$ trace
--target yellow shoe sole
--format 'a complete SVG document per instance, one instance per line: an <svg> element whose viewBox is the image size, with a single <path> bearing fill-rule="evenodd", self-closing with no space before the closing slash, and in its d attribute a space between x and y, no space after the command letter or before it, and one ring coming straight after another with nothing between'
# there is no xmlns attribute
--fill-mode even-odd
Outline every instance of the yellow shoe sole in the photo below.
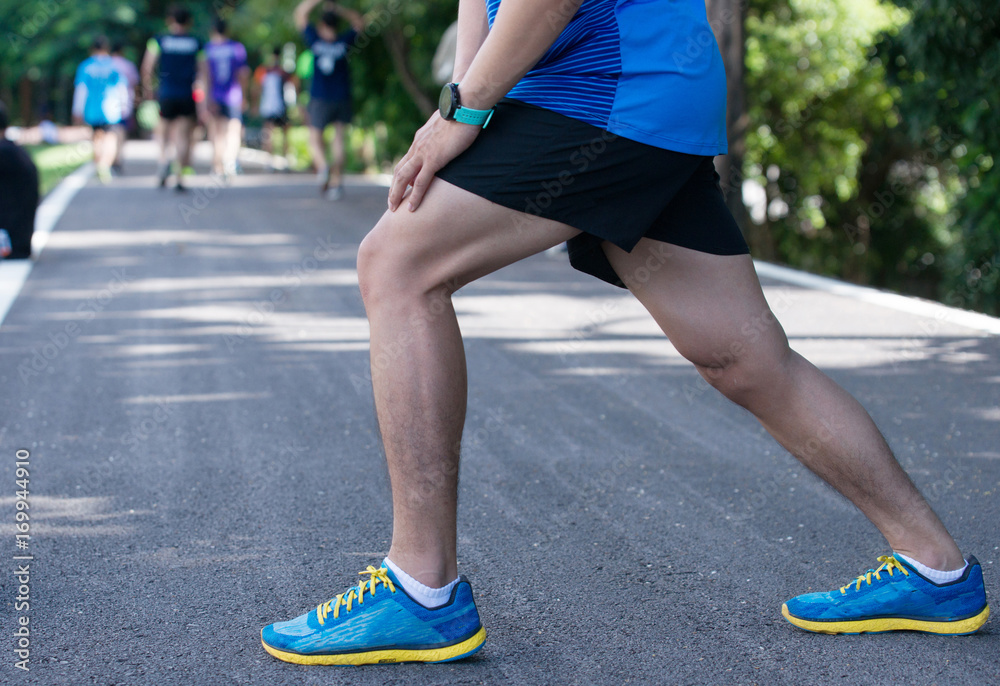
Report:
<svg viewBox="0 0 1000 686"><path fill-rule="evenodd" d="M414 662L445 662L469 656L479 650L485 641L486 635L485 628L481 627L475 635L457 644L440 648L421 650L388 649L363 652L326 655L307 655L282 651L272 647L262 640L263 647L270 654L280 660L296 664L319 665L357 665Z"/></svg>
<svg viewBox="0 0 1000 686"><path fill-rule="evenodd" d="M902 630L918 631L944 635L963 635L975 632L985 623L989 616L989 607L987 606L978 614L972 617L956 621L930 621L901 618L888 618L832 622L818 622L807 620L791 615L786 604L782 605L782 615L792 624L801 629L811 632L829 634L856 634L869 632L873 633Z"/></svg>

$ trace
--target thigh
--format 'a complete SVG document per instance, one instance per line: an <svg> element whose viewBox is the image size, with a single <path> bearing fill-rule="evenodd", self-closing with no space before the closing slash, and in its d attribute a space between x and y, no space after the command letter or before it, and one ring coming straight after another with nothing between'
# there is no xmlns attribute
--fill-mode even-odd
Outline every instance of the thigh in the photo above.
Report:
<svg viewBox="0 0 1000 686"><path fill-rule="evenodd" d="M609 243L603 243L605 254L624 283L650 313L681 354L700 367L725 367L753 355L760 359L774 359L787 351L787 338L765 299L750 255L715 255L645 238L629 253Z"/></svg>
<svg viewBox="0 0 1000 686"><path fill-rule="evenodd" d="M563 223L503 207L436 177L431 183L419 209L410 213L403 204L396 212L387 211L363 242L359 256L359 269L368 260L378 261L388 277L402 281L417 279L422 284L444 284L451 291L514 262L557 245L577 235L579 231Z"/></svg>
<svg viewBox="0 0 1000 686"><path fill-rule="evenodd" d="M334 123L334 135L331 140L331 143L335 143L338 145L343 145L345 138L347 124L338 121Z"/></svg>

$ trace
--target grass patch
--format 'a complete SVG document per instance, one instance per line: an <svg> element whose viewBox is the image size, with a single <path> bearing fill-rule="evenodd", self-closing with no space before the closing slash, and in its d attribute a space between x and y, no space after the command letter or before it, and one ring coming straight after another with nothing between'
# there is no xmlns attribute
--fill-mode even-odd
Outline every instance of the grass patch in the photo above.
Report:
<svg viewBox="0 0 1000 686"><path fill-rule="evenodd" d="M47 145L48 144L27 145L23 148L29 153L38 169L40 184L40 192L42 196L46 195L63 179L83 164L91 160L92 154L90 142L83 143Z"/></svg>

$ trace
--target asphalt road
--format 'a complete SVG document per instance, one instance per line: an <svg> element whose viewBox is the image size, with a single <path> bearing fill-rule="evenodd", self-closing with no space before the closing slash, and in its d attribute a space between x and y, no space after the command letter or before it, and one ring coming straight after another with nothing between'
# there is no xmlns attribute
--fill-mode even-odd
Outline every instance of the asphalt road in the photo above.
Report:
<svg viewBox="0 0 1000 686"><path fill-rule="evenodd" d="M4 563L0 577L0 682L7 684L737 684L996 683L1000 678L1000 632L995 618L973 637L954 638L909 634L828 637L799 632L781 618L779 605L792 594L841 586L872 565L887 548L870 524L778 447L746 413L712 391L680 357L627 294L570 270L564 255L541 255L474 284L456 296L470 366L470 405L461 485L460 568L473 582L489 641L476 657L456 664L334 668L291 666L267 656L258 644L261 625L299 614L348 587L387 551L391 512L367 379L367 329L353 267L357 244L385 205L385 188L356 180L341 203L321 201L307 176L249 174L222 188L203 176L186 197L152 189L152 165L134 158L111 187L89 185L72 201L0 330L0 527ZM766 292L795 346L861 399L965 549L983 561L989 590L1000 588L997 520L1000 485L1000 339L964 327L771 281ZM15 611L15 450L30 450L30 612ZM30 616L30 672L15 668L16 621Z"/></svg>

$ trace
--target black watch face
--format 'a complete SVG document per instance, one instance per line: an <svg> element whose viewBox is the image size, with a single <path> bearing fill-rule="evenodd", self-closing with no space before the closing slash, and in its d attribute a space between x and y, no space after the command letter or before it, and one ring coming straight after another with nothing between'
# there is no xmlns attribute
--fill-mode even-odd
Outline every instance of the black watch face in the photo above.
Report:
<svg viewBox="0 0 1000 686"><path fill-rule="evenodd" d="M449 120L454 119L455 109L455 100L453 95L452 84L446 84L441 91L439 99L439 107L441 115L444 119Z"/></svg>

